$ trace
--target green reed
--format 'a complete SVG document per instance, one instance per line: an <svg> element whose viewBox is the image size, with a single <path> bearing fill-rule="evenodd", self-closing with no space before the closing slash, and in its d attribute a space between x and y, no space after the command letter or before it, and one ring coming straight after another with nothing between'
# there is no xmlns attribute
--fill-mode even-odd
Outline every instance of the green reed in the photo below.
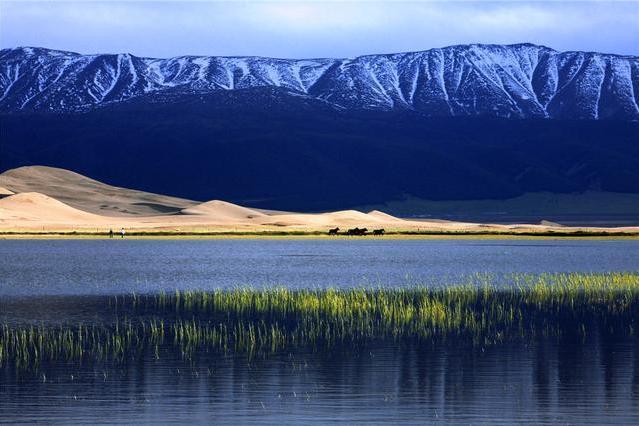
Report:
<svg viewBox="0 0 639 426"><path fill-rule="evenodd" d="M410 288L290 289L282 287L264 289L242 288L230 290L196 291L112 297L108 301L110 307L123 316L107 323L48 326L0 325L0 365L13 364L18 367L36 367L44 362L71 361L122 360L151 353L158 358L166 350L176 350L187 360L199 351L240 352L250 355L299 348L321 349L337 345L355 345L378 340L393 342L424 342L439 339L464 339L483 345L510 339L528 339L537 336L585 335L596 332L633 334L639 317L639 273L606 273L602 274L572 274L514 275L509 286L496 287L489 276L481 276L472 284L432 288L415 286Z"/></svg>

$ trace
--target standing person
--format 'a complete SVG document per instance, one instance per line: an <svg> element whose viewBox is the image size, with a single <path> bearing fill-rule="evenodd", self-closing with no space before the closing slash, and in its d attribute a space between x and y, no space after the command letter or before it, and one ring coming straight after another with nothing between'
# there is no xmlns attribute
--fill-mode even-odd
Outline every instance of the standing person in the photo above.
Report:
<svg viewBox="0 0 639 426"><path fill-rule="evenodd" d="M121 228L120 232L122 240L124 238L125 234L125 229L123 228Z"/></svg>
<svg viewBox="0 0 639 426"><path fill-rule="evenodd" d="M109 233L109 238L113 238L114 233L112 228L111 230L110 228Z"/></svg>

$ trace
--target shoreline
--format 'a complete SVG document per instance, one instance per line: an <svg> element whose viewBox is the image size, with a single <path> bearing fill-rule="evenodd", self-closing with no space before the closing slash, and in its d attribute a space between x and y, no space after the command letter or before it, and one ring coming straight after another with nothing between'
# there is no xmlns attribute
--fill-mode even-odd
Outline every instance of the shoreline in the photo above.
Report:
<svg viewBox="0 0 639 426"><path fill-rule="evenodd" d="M581 230L564 232L546 231L535 232L527 231L518 232L482 231L451 231L437 232L397 231L389 232L384 235L366 235L360 236L338 235L329 235L325 232L317 231L266 231L226 232L222 231L204 232L133 231L127 232L124 239L145 240L198 240L277 239L356 240L417 240L474 239L508 239L512 240L543 239L599 239L632 240L639 239L639 232L601 231L585 231ZM0 240L35 240L60 239L121 240L120 235L115 235L111 238L103 232L63 231L5 231L0 233Z"/></svg>

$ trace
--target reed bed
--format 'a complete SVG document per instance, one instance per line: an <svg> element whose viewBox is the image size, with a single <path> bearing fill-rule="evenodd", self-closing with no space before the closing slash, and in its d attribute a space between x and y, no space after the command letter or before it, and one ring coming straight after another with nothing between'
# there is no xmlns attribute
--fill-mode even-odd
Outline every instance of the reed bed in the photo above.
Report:
<svg viewBox="0 0 639 426"><path fill-rule="evenodd" d="M320 350L337 345L360 345L374 341L401 342L431 342L438 339L462 339L483 345L492 344L508 339L531 339L537 336L586 335L599 332L633 334L639 318L639 273L607 273L603 274L571 274L515 275L510 285L497 287L487 278L479 285L454 285L443 287L316 289L291 290L283 287L263 289L243 288L207 292L197 291L111 297L106 302L118 316L114 321L87 324L41 325L0 325L0 366L11 365L21 368L37 367L44 362L86 362L104 360L124 360L151 354L158 358L167 351L178 351L186 360L199 352L240 352L251 355L303 348Z"/></svg>

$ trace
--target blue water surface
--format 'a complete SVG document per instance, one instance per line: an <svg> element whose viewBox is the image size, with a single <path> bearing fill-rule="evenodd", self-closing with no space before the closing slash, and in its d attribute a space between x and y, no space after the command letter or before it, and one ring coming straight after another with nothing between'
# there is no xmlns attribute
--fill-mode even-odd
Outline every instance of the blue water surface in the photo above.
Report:
<svg viewBox="0 0 639 426"><path fill-rule="evenodd" d="M639 271L639 240L374 240L370 239L302 240L268 240L262 239L222 240L108 240L0 240L0 296L87 295L158 292L179 289L208 289L241 286L265 286L280 285L293 288L314 287L437 285L465 282L477 274L489 274L497 282L507 283L509 274L517 273Z"/></svg>

